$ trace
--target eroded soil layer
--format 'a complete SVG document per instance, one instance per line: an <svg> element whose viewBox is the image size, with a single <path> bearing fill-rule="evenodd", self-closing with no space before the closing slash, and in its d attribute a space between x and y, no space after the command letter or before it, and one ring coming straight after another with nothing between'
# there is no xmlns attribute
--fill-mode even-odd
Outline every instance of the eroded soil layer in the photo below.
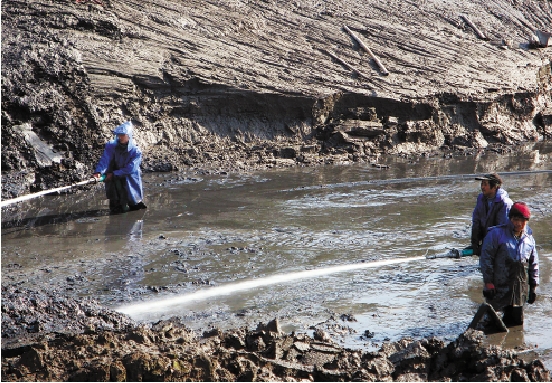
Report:
<svg viewBox="0 0 552 383"><path fill-rule="evenodd" d="M65 185L88 178L115 126L130 119L136 127L136 139L144 152L143 171L173 171L199 166L232 170L377 160L379 153L431 153L441 150L504 150L504 145L550 138L552 132L551 47L532 45L536 31L546 31L552 24L550 1L530 1L388 1L383 8L378 1L359 2L346 0L318 2L252 1L196 1L176 2L112 0L106 1L32 1L11 0L2 2L2 195L3 199ZM374 57L385 67L382 71ZM369 47L371 55L361 45Z"/></svg>

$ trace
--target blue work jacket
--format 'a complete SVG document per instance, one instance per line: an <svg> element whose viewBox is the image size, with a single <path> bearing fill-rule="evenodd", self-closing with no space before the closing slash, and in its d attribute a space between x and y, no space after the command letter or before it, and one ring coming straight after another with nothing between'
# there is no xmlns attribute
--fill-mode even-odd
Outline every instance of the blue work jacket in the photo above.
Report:
<svg viewBox="0 0 552 383"><path fill-rule="evenodd" d="M143 200L143 192L140 167L142 159L142 152L134 142L132 135L132 125L129 121L115 128L114 134L128 134L130 139L128 145L123 145L119 142L117 137L106 144L103 154L96 167L95 172L103 174L112 172L115 177L123 177L125 181L125 188L127 192L127 197L129 201L135 204Z"/></svg>
<svg viewBox="0 0 552 383"><path fill-rule="evenodd" d="M478 245L480 240L482 241L490 227L506 224L509 220L508 215L513 202L509 197L507 192L500 187L497 191L492 203L492 207L487 210L487 200L482 192L478 195L477 202L472 214L472 230L471 241L472 245Z"/></svg>
<svg viewBox="0 0 552 383"><path fill-rule="evenodd" d="M507 224L490 228L483 242L480 259L480 265L484 283L493 283L498 295L492 300L493 307L496 302L498 307L510 304L517 304L522 305L524 300L521 294L526 294L527 285L539 285L539 259L531 228L527 225L524 232L519 240L515 239L513 232L513 224L509 220ZM520 288L514 287L520 285L515 283L515 279L520 279L523 284Z"/></svg>

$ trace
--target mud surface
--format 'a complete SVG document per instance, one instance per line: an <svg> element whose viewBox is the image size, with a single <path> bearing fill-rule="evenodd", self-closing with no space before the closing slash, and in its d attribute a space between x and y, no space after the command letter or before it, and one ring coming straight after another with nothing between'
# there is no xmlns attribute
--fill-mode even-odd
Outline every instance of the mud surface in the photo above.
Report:
<svg viewBox="0 0 552 383"><path fill-rule="evenodd" d="M551 368L552 301L549 294L552 246L550 173L517 173L550 169L552 147L548 143L517 147L513 154L501 155L486 151L476 156L453 156L449 158L392 156L381 159L384 169L368 165L334 166L226 174L201 170L186 173L150 174L145 179L148 210L110 217L100 188L67 195L44 197L2 214L3 349L14 348L3 361L3 378L12 379L83 376L85 370L100 380L131 373L135 365L149 366L130 379L265 379L304 378L340 380L458 379L497 380L542 376L540 366ZM498 168L504 173L505 187L514 200L525 199L535 211L531 224L540 249L542 277L536 304L526 307L526 322L504 335L463 334L481 302L481 276L474 258L426 260L424 255L439 254L468 243L470 218L479 184L465 174L487 172ZM63 352L67 361L77 355L89 364L58 365L53 370L54 352ZM218 364L207 372L195 356L201 351ZM163 358L145 361L135 352L151 353L152 346ZM276 317L279 336L264 328ZM122 361L108 365L93 353ZM451 351L459 364L446 370L441 363L451 363ZM467 349L478 360L458 358ZM175 328L170 336L158 326ZM512 369L500 370L497 365L512 365Z"/></svg>

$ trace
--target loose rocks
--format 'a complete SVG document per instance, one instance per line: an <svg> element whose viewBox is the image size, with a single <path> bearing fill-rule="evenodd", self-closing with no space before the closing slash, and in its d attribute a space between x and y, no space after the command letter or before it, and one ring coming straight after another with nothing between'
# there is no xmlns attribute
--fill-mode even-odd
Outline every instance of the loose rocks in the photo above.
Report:
<svg viewBox="0 0 552 383"><path fill-rule="evenodd" d="M223 333L215 329L198 335L185 328L176 318L147 325L133 323L129 318L104 308L90 301L77 301L61 296L55 292L41 293L4 285L2 292L2 381L283 381L352 381L356 380L367 381L499 381L550 381L550 374L539 360L528 363L523 362L513 352L496 347L486 348L481 346L482 332L469 330L449 344L434 339L408 340L384 344L378 352L344 349L328 338L297 333L283 334L277 320L260 325L254 330L242 329Z"/></svg>

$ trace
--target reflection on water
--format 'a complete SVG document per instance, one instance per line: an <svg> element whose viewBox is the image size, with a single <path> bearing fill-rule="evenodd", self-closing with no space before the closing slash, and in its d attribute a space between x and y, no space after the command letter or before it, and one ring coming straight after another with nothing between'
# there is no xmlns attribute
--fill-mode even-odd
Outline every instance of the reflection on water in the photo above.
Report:
<svg viewBox="0 0 552 383"><path fill-rule="evenodd" d="M32 285L64 286L70 295L90 296L143 320L157 320L179 314L191 328L255 326L257 322L279 318L285 330L308 330L309 326L351 313L357 321L343 321L342 326L350 329L339 341L351 347L369 347L359 336L367 330L374 333L373 344L398 338L436 336L449 341L466 329L482 300L481 277L475 257L428 259L424 257L469 244L471 214L480 185L470 174L498 171L504 174L505 187L514 200L526 200L534 211L531 221L541 256L541 283L536 304L526 307L526 323L503 338L489 337L488 342L538 353L551 369L552 331L551 267L552 245L552 173L524 174L525 170L551 170L552 144L530 144L510 155L503 156L487 153L476 156L456 156L452 159L432 158L409 159L394 157L385 159L390 169L377 169L365 164L277 170L240 175L146 174L144 178L148 210L114 216L104 215L107 206L101 186L85 193L32 200L15 213L6 212L2 217L2 282L20 282Z"/></svg>

